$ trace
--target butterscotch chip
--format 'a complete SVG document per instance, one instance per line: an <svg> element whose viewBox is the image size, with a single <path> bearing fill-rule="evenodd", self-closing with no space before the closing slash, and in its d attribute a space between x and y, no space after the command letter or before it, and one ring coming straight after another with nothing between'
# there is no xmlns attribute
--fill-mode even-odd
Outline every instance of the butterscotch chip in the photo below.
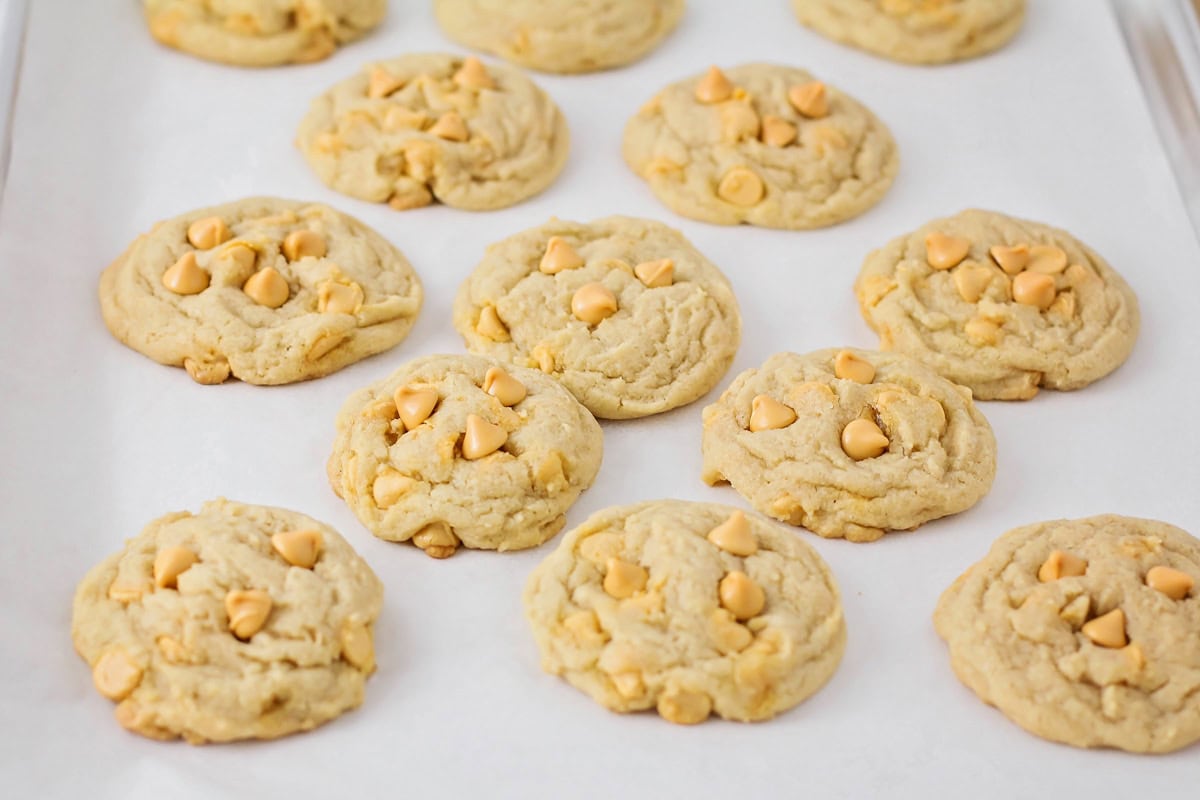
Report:
<svg viewBox="0 0 1200 800"><path fill-rule="evenodd" d="M479 89L496 89L496 84L486 67L477 57L467 57L458 71L454 73L453 79L455 83L466 88Z"/></svg>
<svg viewBox="0 0 1200 800"><path fill-rule="evenodd" d="M430 128L429 133L440 138L458 142L465 142L469 137L469 132L467 126L460 115L454 112L447 112L438 118L434 125Z"/></svg>
<svg viewBox="0 0 1200 800"><path fill-rule="evenodd" d="M282 250L288 261L293 262L307 257L322 258L326 255L328 248L325 238L319 233L305 229L290 232L283 241Z"/></svg>
<svg viewBox="0 0 1200 800"><path fill-rule="evenodd" d="M793 143L797 137L797 127L781 117L774 115L766 115L762 118L761 131L761 139L765 144L775 147L785 147Z"/></svg>
<svg viewBox="0 0 1200 800"><path fill-rule="evenodd" d="M482 308L476 330L485 337L495 342L507 342L511 338L508 329L500 318L494 306L489 305Z"/></svg>
<svg viewBox="0 0 1200 800"><path fill-rule="evenodd" d="M937 231L927 234L925 238L926 260L931 267L938 270L949 269L957 265L965 259L969 252L971 245L971 241L962 237L950 236Z"/></svg>
<svg viewBox="0 0 1200 800"><path fill-rule="evenodd" d="M603 283L593 282L584 285L576 291L571 300L571 309L574 316L589 325L594 326L616 313L618 306L617 297Z"/></svg>
<svg viewBox="0 0 1200 800"><path fill-rule="evenodd" d="M436 390L428 388L416 388L408 386L400 386L393 394L393 399L398 415L406 430L410 431L415 429L430 417L439 400L439 396Z"/></svg>
<svg viewBox="0 0 1200 800"><path fill-rule="evenodd" d="M737 167L726 172L717 187L717 194L723 199L738 206L751 206L757 204L763 197L766 190L760 177L752 171L741 167Z"/></svg>
<svg viewBox="0 0 1200 800"><path fill-rule="evenodd" d="M657 707L665 719L679 723L698 723L714 712L732 720L765 720L797 704L817 690L834 671L843 651L845 634L836 586L819 556L795 536L760 517L722 506L681 501L658 501L600 511L567 535L551 555L531 573L523 598L546 671L561 676L610 710L629 711ZM716 533L741 528L754 548L736 547L743 556L709 543Z"/></svg>
<svg viewBox="0 0 1200 800"><path fill-rule="evenodd" d="M857 461L877 457L887 451L890 445L889 439L874 421L862 417L851 422L844 427L841 434L841 441L842 447L846 454Z"/></svg>
<svg viewBox="0 0 1200 800"><path fill-rule="evenodd" d="M1029 260L1025 268L1031 272L1053 275L1061 273L1065 270L1068 264L1068 258L1066 253L1062 248L1052 245L1037 245L1029 248Z"/></svg>
<svg viewBox="0 0 1200 800"><path fill-rule="evenodd" d="M379 67L373 67L369 75L367 90L367 96L374 99L385 98L404 86L404 82L383 68Z"/></svg>
<svg viewBox="0 0 1200 800"><path fill-rule="evenodd" d="M352 665L364 673L372 673L375 669L375 656L372 627L361 622L348 622L341 630L340 638L343 658Z"/></svg>
<svg viewBox="0 0 1200 800"><path fill-rule="evenodd" d="M412 543L423 551L426 555L436 559L444 559L454 554L461 543L461 541L444 521L438 521L425 526L415 533L411 539Z"/></svg>
<svg viewBox="0 0 1200 800"><path fill-rule="evenodd" d="M195 564L199 559L198 555L192 550L186 547L175 546L164 548L157 553L153 564L154 580L157 587L164 588L176 588L178 576Z"/></svg>
<svg viewBox="0 0 1200 800"><path fill-rule="evenodd" d="M1001 326L993 320L981 317L975 317L964 324L964 332L970 342L978 346L987 345L996 345L1001 339Z"/></svg>
<svg viewBox="0 0 1200 800"><path fill-rule="evenodd" d="M539 270L543 273L552 275L567 269L575 269L583 266L585 262L573 247L564 238L557 236L553 236L548 240L545 252L539 263Z"/></svg>
<svg viewBox="0 0 1200 800"><path fill-rule="evenodd" d="M1111 611L1084 624L1081 629L1082 633L1099 646L1107 648L1124 648L1128 642L1125 632L1125 616L1122 610L1118 608Z"/></svg>
<svg viewBox="0 0 1200 800"><path fill-rule="evenodd" d="M871 363L847 350L843 350L838 352L834 359L834 373L837 378L849 380L862 384L871 384L875 377L876 371Z"/></svg>
<svg viewBox="0 0 1200 800"><path fill-rule="evenodd" d="M751 414L748 429L753 432L783 428L792 424L797 418L795 411L766 394L761 394L754 397L751 404Z"/></svg>
<svg viewBox="0 0 1200 800"><path fill-rule="evenodd" d="M820 118L828 116L829 108L825 84L819 81L810 81L791 87L788 92L788 99L791 105L802 115L809 118Z"/></svg>
<svg viewBox="0 0 1200 800"><path fill-rule="evenodd" d="M487 421L475 414L469 414L467 418L465 431L462 444L462 453L464 458L471 460L482 458L500 449L508 439L508 433L500 426Z"/></svg>
<svg viewBox="0 0 1200 800"><path fill-rule="evenodd" d="M1153 567L1147 571L1145 579L1146 585L1162 593L1173 600L1181 600L1186 598L1195 585L1195 581L1189 574L1173 568L1160 565Z"/></svg>
<svg viewBox="0 0 1200 800"><path fill-rule="evenodd" d="M1030 248L1024 244L1015 246L1007 246L997 245L990 248L989 253L993 259L1002 270L1010 276L1018 274L1026 268L1030 258Z"/></svg>
<svg viewBox="0 0 1200 800"><path fill-rule="evenodd" d="M963 300L969 303L975 303L980 300L990 284L993 276L992 270L985 266L972 264L963 264L954 269L953 276L956 288Z"/></svg>
<svg viewBox="0 0 1200 800"><path fill-rule="evenodd" d="M509 407L514 406L524 400L527 395L527 388L500 367L490 367L485 375L482 387L485 392L495 397L504 405Z"/></svg>
<svg viewBox="0 0 1200 800"><path fill-rule="evenodd" d="M333 529L294 511L215 500L196 513L172 513L150 523L120 551L91 569L76 591L71 629L76 650L92 666L97 690L118 703L117 719L131 731L160 740L182 736L192 743L278 737L312 728L362 703L364 674L357 673L342 660L337 643L342 626L352 620L369 630L382 606L382 586L369 568ZM119 576L141 575L150 583L150 555L160 562L173 560L161 556L182 544L204 558L178 577L182 591L159 588L140 602L120 606L106 599L106 588ZM268 544L278 531L306 531L318 534L324 543L316 569L301 575ZM271 591L227 592L250 583ZM170 584L160 566L155 576L162 585ZM263 625L263 606L272 619Z"/></svg>
<svg viewBox="0 0 1200 800"><path fill-rule="evenodd" d="M672 285L674 272L674 263L670 257L651 261L643 262L634 267L634 275L648 288L660 288Z"/></svg>
<svg viewBox="0 0 1200 800"><path fill-rule="evenodd" d="M416 481L391 468L385 468L374 480L371 486L372 497L379 508L385 509L395 505L400 498L416 486Z"/></svg>
<svg viewBox="0 0 1200 800"><path fill-rule="evenodd" d="M323 544L323 537L320 531L315 529L301 529L276 533L271 536L271 543L276 552L291 565L307 569L313 568L319 558Z"/></svg>
<svg viewBox="0 0 1200 800"><path fill-rule="evenodd" d="M199 266L194 252L187 252L162 274L162 284L169 290L180 295L192 295L197 294L207 289L210 283L210 275Z"/></svg>
<svg viewBox="0 0 1200 800"><path fill-rule="evenodd" d="M711 542L727 552L742 557L753 555L757 551L758 547L749 523L744 513L740 511L735 511L723 522L708 533L706 538Z"/></svg>
<svg viewBox="0 0 1200 800"><path fill-rule="evenodd" d="M733 94L733 85L719 68L715 66L710 66L707 72L695 86L695 96L698 101L709 104L722 102L731 98Z"/></svg>
<svg viewBox="0 0 1200 800"><path fill-rule="evenodd" d="M244 293L258 304L274 309L278 308L286 302L290 295L290 288L287 282L279 272L272 267L265 267L257 272L244 283L242 289Z"/></svg>
<svg viewBox="0 0 1200 800"><path fill-rule="evenodd" d="M357 314L362 307L365 299L362 288L358 283L346 284L330 281L323 281L318 288L318 309L321 313L338 314Z"/></svg>
<svg viewBox="0 0 1200 800"><path fill-rule="evenodd" d="M1056 296L1055 281L1050 275L1025 271L1013 278L1012 289L1013 300L1018 303L1035 307L1043 311L1048 309L1052 304Z"/></svg>
<svg viewBox="0 0 1200 800"><path fill-rule="evenodd" d="M187 231L187 239L195 247L200 250L208 250L217 246L232 238L232 234L224 221L219 217L214 216L197 220L189 225Z"/></svg>
<svg viewBox="0 0 1200 800"><path fill-rule="evenodd" d="M1087 567L1087 561L1072 554L1061 550L1054 550L1040 566L1037 573L1038 580L1042 582L1054 581L1064 577L1075 577L1085 575Z"/></svg>

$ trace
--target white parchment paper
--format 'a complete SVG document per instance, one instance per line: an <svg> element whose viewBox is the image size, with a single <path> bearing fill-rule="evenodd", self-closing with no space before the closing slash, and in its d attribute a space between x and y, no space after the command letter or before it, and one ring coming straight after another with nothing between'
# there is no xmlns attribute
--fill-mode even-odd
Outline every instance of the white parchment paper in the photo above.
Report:
<svg viewBox="0 0 1200 800"><path fill-rule="evenodd" d="M1032 0L1027 27L1011 46L985 59L935 69L900 66L830 43L796 24L785 0L693 0L679 30L647 59L625 70L590 76L537 78L570 119L574 147L565 173L543 196L504 211L474 214L438 207L402 213L335 195L312 176L291 141L310 98L367 61L411 51L456 49L435 29L429 1L396 2L383 29L318 65L255 72L209 64L154 45L129 0L36 0L15 120L12 170L0 222L0 710L0 794L10 798L421 797L1194 797L1200 749L1155 758L1076 750L1034 738L979 701L956 681L929 619L939 592L1004 530L1033 520L1111 512L1162 518L1200 534L1197 320L1200 256L1106 4L1090 0ZM808 702L770 723L673 727L651 714L618 717L541 669L518 599L526 574L554 545L518 554L462 552L445 563L373 538L329 490L324 473L335 413L346 394L419 354L463 349L449 321L452 294L489 243L555 215L584 220L616 212L660 218L678 227L731 277L745 318L745 339L730 378L779 350L877 343L857 312L850 286L865 252L929 219L970 206L992 208L1066 227L1108 257L1140 294L1144 324L1133 358L1115 375L1079 393L1045 394L1026 404L983 404L999 440L999 472L992 492L971 512L865 546L825 540L798 530L831 563L843 590L850 639L845 661L829 685ZM198 748L147 741L121 731L69 643L72 590L87 569L156 516L219 496L294 508L335 524L386 582L386 607L377 629L379 667L362 708L314 732L270 743ZM260 192L328 202L370 223L408 254L427 289L427 303L411 337L396 349L327 378L291 387L202 386L119 345L103 328L95 295L98 273L132 238L166 216ZM671 215L621 162L618 145L625 120L662 85L708 66L755 60L800 64L866 102L891 126L902 152L902 174L880 207L833 230L797 233L707 226ZM647 420L605 424L606 461L597 483L569 514L571 526L603 506L667 496L743 504L731 489L709 489L699 480L700 411L717 393L689 407Z"/></svg>

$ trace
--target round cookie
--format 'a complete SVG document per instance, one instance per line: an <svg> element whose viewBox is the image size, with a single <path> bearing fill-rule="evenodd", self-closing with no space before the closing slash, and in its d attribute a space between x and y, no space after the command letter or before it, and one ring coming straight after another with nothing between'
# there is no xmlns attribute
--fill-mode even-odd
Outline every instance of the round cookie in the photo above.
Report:
<svg viewBox="0 0 1200 800"><path fill-rule="evenodd" d="M766 720L802 702L827 682L841 661L846 635L838 589L825 563L811 547L759 516L719 505L673 500L662 500L602 510L566 535L555 551L532 572L524 593L525 608L547 672L561 676L611 711L628 712L655 708L664 719L681 724L700 723L712 713L737 721Z"/></svg>
<svg viewBox="0 0 1200 800"><path fill-rule="evenodd" d="M161 43L202 58L238 66L260 67L317 61L328 57L339 46L359 38L379 24L386 14L387 0L154 0L143 0L144 13L152 35Z"/></svg>
<svg viewBox="0 0 1200 800"><path fill-rule="evenodd" d="M392 375L348 397L336 419L337 435L327 467L330 484L372 534L390 541L410 541L435 559L451 556L459 546L502 551L535 547L555 535L565 524L565 512L594 480L602 460L602 432L594 418L559 383L541 373L476 356L434 355L410 361Z"/></svg>
<svg viewBox="0 0 1200 800"><path fill-rule="evenodd" d="M719 224L747 223L758 226L799 230L831 225L861 214L880 200L891 185L900 165L897 149L889 130L867 108L846 94L819 81L804 70L769 64L748 64L722 72L718 67L669 86L644 105L625 127L623 150L626 162L670 209L687 217Z"/></svg>
<svg viewBox="0 0 1200 800"><path fill-rule="evenodd" d="M1138 301L1125 280L1091 249L1062 230L988 211L968 210L950 218L935 220L908 235L901 236L867 256L854 287L864 319L880 334L881 349L902 352L922 360L944 376L971 389L977 399L1029 399L1043 386L1064 391L1080 388L1114 371L1130 354L1139 329Z"/></svg>
<svg viewBox="0 0 1200 800"><path fill-rule="evenodd" d="M801 23L829 38L897 61L919 64L937 64L976 57L998 49L1014 37L1021 27L1025 13L1025 0L792 0L793 8Z"/></svg>
<svg viewBox="0 0 1200 800"><path fill-rule="evenodd" d="M439 24L448 36L463 45L495 54L511 62L528 68L555 73L582 73L617 67L636 61L648 53L675 28L684 12L685 0L435 0L434 7Z"/></svg>
<svg viewBox="0 0 1200 800"><path fill-rule="evenodd" d="M297 145L321 180L335 190L363 200L387 203L398 211L424 206L435 201L466 210L492 210L512 205L542 192L562 171L569 149L569 135L565 119L553 101L517 68L484 65L477 59L438 54L416 54L370 65L316 98L298 130Z"/></svg>
<svg viewBox="0 0 1200 800"><path fill-rule="evenodd" d="M1200 540L1167 523L1110 515L1083 519L1044 522L1013 529L996 540L987 555L956 580L941 597L933 619L938 633L947 642L955 674L978 696L1034 735L1079 747L1111 747L1136 752L1170 752L1200 739L1200 597Z"/></svg>
<svg viewBox="0 0 1200 800"><path fill-rule="evenodd" d="M646 416L690 403L714 387L731 364L740 341L740 315L729 281L676 230L654 221L616 216L585 223L556 220L517 234L489 247L481 263L461 286L454 305L454 323L471 351L542 370L558 379L597 417L615 419Z"/></svg>
<svg viewBox="0 0 1200 800"><path fill-rule="evenodd" d="M246 382L263 385L282 384L319 377L397 345L411 329L422 302L422 286L407 260L394 246L357 220L322 205L270 198L253 198L193 211L155 225L149 233L139 236L100 277L99 298L104 321L116 339L163 364L184 367L196 383L217 384L232 376Z"/></svg>
<svg viewBox="0 0 1200 800"><path fill-rule="evenodd" d="M313 728L362 703L366 678L375 670L373 625L382 607L382 585L370 568L334 529L296 512L217 499L205 504L198 514L171 513L156 520L88 573L75 592L71 634L77 651L91 666L96 690L117 703L115 717L126 729L154 739L184 738L194 744L252 738L269 739Z"/></svg>
<svg viewBox="0 0 1200 800"><path fill-rule="evenodd" d="M827 537L872 542L890 530L911 530L928 521L964 511L974 505L990 489L996 470L996 444L990 425L974 405L969 391L944 379L925 366L905 356L854 349L829 349L802 355L779 352L758 368L742 372L718 400L703 411L703 480L711 485L727 481L760 512Z"/></svg>

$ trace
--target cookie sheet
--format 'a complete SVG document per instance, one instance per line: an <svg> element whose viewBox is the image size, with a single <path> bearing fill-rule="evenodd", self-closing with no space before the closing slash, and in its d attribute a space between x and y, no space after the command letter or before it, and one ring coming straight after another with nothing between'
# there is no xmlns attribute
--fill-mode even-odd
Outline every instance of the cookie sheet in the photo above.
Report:
<svg viewBox="0 0 1200 800"><path fill-rule="evenodd" d="M984 705L956 681L930 619L938 594L1004 530L1037 520L1111 512L1160 518L1200 534L1200 428L1194 415L1200 386L1195 316L1200 255L1107 4L1089 0L1032 0L1027 26L1012 45L982 60L932 69L901 66L839 46L798 26L784 0L692 1L680 29L647 59L624 70L592 76L536 78L565 110L575 139L566 172L543 196L504 211L475 214L437 207L402 213L335 195L310 173L291 140L310 98L365 62L411 51L456 50L437 30L427 1L394 2L386 27L321 64L254 72L205 63L153 44L132 1L37 0L32 9L14 128L12 168L0 218L0 339L3 349L0 427L0 708L0 793L9 797L171 798L355 796L488 797L1182 797L1194 786L1200 745L1164 758L1080 751L1038 740ZM1133 358L1113 376L1081 392L983 406L999 442L999 472L992 493L968 513L864 546L803 535L827 559L841 583L850 637L844 662L830 683L808 702L772 722L675 728L652 714L617 717L541 669L519 601L524 578L553 545L517 554L462 552L444 563L372 538L327 487L324 471L335 412L346 395L416 355L462 349L449 320L453 293L489 243L554 216L583 220L618 212L662 219L679 228L731 277L745 320L745 340L728 378L777 351L877 343L857 312L850 286L866 251L927 220L969 206L992 208L1066 227L1107 257L1139 293L1144 324ZM142 740L119 729L69 639L71 593L84 572L154 516L217 496L295 508L340 528L386 583L386 606L377 629L379 672L369 681L365 706L314 732L271 743L199 748ZM318 381L288 387L202 386L119 345L103 328L95 295L98 273L134 237L162 217L259 192L327 202L371 224L406 253L424 281L428 300L411 337L395 350ZM901 175L881 206L837 228L801 233L710 226L675 217L620 162L623 122L662 85L707 67L762 59L800 64L868 104L893 129L902 153ZM652 419L604 424L607 456L599 480L569 515L571 526L604 506L666 496L744 505L732 490L700 482L700 415L706 400Z"/></svg>

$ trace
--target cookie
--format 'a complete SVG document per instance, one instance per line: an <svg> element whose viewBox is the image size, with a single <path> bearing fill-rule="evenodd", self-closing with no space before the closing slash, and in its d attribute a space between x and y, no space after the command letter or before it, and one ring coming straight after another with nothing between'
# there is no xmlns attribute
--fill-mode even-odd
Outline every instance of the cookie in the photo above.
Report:
<svg viewBox="0 0 1200 800"><path fill-rule="evenodd" d="M104 321L115 338L164 365L182 366L198 384L219 384L230 376L259 385L283 384L319 377L397 345L410 331L422 303L422 286L403 254L363 223L323 205L270 198L252 198L194 211L154 225L149 233L139 236L100 277L99 298Z"/></svg>
<svg viewBox="0 0 1200 800"><path fill-rule="evenodd" d="M888 129L862 104L800 69L770 64L749 64L722 71L718 67L669 86L642 107L626 126L623 144L625 161L669 208L683 216L718 224L746 223L770 228L807 229L831 225L858 215L875 205L889 189L899 168L898 150Z"/></svg>
<svg viewBox="0 0 1200 800"><path fill-rule="evenodd" d="M439 24L449 37L463 45L495 54L511 62L528 68L555 73L582 73L617 67L636 61L648 53L675 28L684 12L685 0L496 0L435 0L434 7Z"/></svg>
<svg viewBox="0 0 1200 800"><path fill-rule="evenodd" d="M1014 37L1021 27L1025 14L1025 0L792 0L793 8L801 23L829 38L896 61L920 64L935 64L972 58L998 49Z"/></svg>
<svg viewBox="0 0 1200 800"><path fill-rule="evenodd" d="M1031 399L1041 386L1062 390L1080 389L1113 371L1128 358L1139 330L1138 302L1128 284L1096 253L1065 231L987 211L969 210L949 218L936 220L910 234L898 237L866 258L854 287L864 319L880 334L881 349L902 352L920 359L946 377L971 389L977 399Z"/></svg>
<svg viewBox="0 0 1200 800"><path fill-rule="evenodd" d="M79 585L74 599L72 635L76 650L90 665L95 688L116 704L115 718L126 729L154 739L184 738L194 744L253 738L269 739L312 728L362 704L365 680L375 669L373 626L382 606L382 585L370 568L333 528L296 512L217 499L205 504L198 514L172 513L153 521L116 553L91 570Z"/></svg>
<svg viewBox="0 0 1200 800"><path fill-rule="evenodd" d="M731 365L740 341L740 315L729 281L676 230L654 221L616 216L585 223L556 220L517 234L489 247L481 262L460 288L454 306L454 325L464 337L469 350L540 370L558 379L597 417L615 419L646 416L690 403L713 388Z"/></svg>
<svg viewBox="0 0 1200 800"><path fill-rule="evenodd" d="M525 608L547 672L561 676L611 711L628 712L654 708L664 719L685 725L701 722L712 714L738 721L766 720L800 703L826 683L840 663L846 636L838 589L821 556L795 536L760 517L720 505L673 500L662 500L602 510L568 533L555 551L532 572L524 593Z"/></svg>
<svg viewBox="0 0 1200 800"><path fill-rule="evenodd" d="M703 411L703 480L711 485L727 481L760 512L827 537L872 542L890 530L911 530L928 521L965 511L989 491L996 470L996 444L990 425L972 401L969 391L944 379L925 366L905 356L854 349L829 349L802 355L779 352L758 368L742 372L718 400Z"/></svg>
<svg viewBox="0 0 1200 800"><path fill-rule="evenodd" d="M565 512L594 480L602 459L602 433L594 418L556 381L538 372L476 356L436 355L413 360L386 378L350 396L337 416L337 437L327 467L330 485L374 535L389 541L410 541L435 559L451 556L459 546L502 551L535 547L555 535L565 524Z"/></svg>
<svg viewBox="0 0 1200 800"><path fill-rule="evenodd" d="M143 0L144 12L151 34L163 44L205 59L238 66L260 67L318 61L330 56L339 46L359 38L381 23L386 13L387 0L219 0Z"/></svg>
<svg viewBox="0 0 1200 800"><path fill-rule="evenodd" d="M1044 522L1013 529L996 540L988 554L956 580L941 597L933 619L938 633L947 642L955 674L982 699L1034 735L1079 747L1110 747L1136 752L1169 752L1200 740L1200 612L1200 540L1167 523L1110 515L1083 519Z"/></svg>
<svg viewBox="0 0 1200 800"><path fill-rule="evenodd" d="M509 206L538 194L553 182L564 166L570 146L566 121L555 103L519 70L505 66L485 66L477 59L438 54L417 54L373 64L316 98L300 126L296 144L323 183L347 195L404 210L428 205L434 200L459 209L490 210Z"/></svg>

